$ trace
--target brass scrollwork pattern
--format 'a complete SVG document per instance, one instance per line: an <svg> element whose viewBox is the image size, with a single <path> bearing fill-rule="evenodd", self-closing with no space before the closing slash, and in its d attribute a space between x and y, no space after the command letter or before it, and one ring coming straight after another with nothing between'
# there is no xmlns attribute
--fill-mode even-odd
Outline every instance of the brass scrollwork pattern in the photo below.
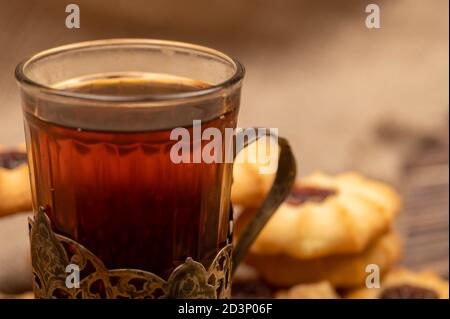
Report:
<svg viewBox="0 0 450 319"><path fill-rule="evenodd" d="M147 271L128 269L107 269L101 260L86 248L75 241L57 234L52 231L49 220L44 211L40 210L33 219L29 219L31 249L33 273L33 287L36 298L106 298L110 299L123 298L153 299L158 298L214 299L219 298L229 298L231 286L232 260L232 245L230 244L221 249L207 270L201 263L189 258L175 269L167 280ZM67 288L66 283L67 274L65 267L70 264L76 264L80 270L80 288Z"/></svg>

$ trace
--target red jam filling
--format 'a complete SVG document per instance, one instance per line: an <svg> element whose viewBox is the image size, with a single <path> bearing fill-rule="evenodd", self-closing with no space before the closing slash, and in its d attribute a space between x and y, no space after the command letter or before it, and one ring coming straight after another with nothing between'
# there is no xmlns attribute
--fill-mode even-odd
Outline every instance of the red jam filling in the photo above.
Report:
<svg viewBox="0 0 450 319"><path fill-rule="evenodd" d="M0 167L8 169L13 169L24 163L27 163L27 154L22 152L12 151L8 152L4 152L0 153Z"/></svg>
<svg viewBox="0 0 450 319"><path fill-rule="evenodd" d="M391 287L384 289L379 298L382 299L438 299L439 297L435 291L428 289L407 284L403 284L405 285L400 285Z"/></svg>
<svg viewBox="0 0 450 319"><path fill-rule="evenodd" d="M327 197L337 194L336 190L316 187L310 186L300 186L298 185L294 187L286 200L286 202L292 205L300 205L306 202L311 202L320 203L324 201Z"/></svg>

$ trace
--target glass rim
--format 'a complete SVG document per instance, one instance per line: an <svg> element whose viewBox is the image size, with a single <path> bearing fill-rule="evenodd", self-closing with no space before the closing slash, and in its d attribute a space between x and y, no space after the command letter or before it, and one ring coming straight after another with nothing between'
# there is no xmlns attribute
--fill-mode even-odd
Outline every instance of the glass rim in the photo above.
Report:
<svg viewBox="0 0 450 319"><path fill-rule="evenodd" d="M209 96L215 93L232 86L243 79L245 72L243 65L236 59L217 50L204 46L183 42L167 40L132 38L119 38L115 39L110 39L87 41L59 46L39 52L21 61L15 68L15 77L20 86L27 86L48 94L63 97L102 102L128 102L132 103L161 102L182 99L189 99ZM232 65L235 69L233 75L220 83L192 91L176 93L172 93L153 95L135 95L125 96L92 94L75 92L42 84L31 79L26 75L25 68L30 64L44 58L63 52L92 47L113 46L126 46L128 45L149 45L185 49L209 54L213 56L224 60Z"/></svg>

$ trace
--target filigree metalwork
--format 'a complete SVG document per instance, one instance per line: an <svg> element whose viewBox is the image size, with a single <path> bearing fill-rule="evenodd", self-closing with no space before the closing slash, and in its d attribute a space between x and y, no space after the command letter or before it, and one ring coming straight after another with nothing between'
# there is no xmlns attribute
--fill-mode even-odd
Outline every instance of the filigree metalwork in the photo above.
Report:
<svg viewBox="0 0 450 319"><path fill-rule="evenodd" d="M201 263L189 258L175 269L167 280L147 271L128 269L107 269L101 260L86 248L75 241L55 233L51 229L50 222L44 211L40 210L33 219L29 219L34 291L36 298L130 298L146 299L163 298L209 299L230 297L232 261L232 244L221 249L207 270ZM80 268L80 288L67 288L66 283L66 266L73 263Z"/></svg>

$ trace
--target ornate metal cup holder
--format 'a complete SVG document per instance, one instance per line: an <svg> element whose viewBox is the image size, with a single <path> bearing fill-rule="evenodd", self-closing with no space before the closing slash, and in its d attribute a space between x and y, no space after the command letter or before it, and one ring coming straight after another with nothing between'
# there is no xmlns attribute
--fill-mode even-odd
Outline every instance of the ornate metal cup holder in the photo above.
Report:
<svg viewBox="0 0 450 319"><path fill-rule="evenodd" d="M207 299L214 298L229 298L230 294L232 269L232 245L230 244L221 249L207 269L200 263L188 257L185 262L177 267L166 280L150 272L132 269L107 269L101 260L86 248L75 241L55 233L51 230L49 218L41 209L33 218L29 219L31 249L33 273L33 287L36 298L78 298L82 299L103 298L140 298L144 299L165 298ZM79 266L80 274L79 288L67 288L66 281L68 274L65 269L70 263Z"/></svg>

